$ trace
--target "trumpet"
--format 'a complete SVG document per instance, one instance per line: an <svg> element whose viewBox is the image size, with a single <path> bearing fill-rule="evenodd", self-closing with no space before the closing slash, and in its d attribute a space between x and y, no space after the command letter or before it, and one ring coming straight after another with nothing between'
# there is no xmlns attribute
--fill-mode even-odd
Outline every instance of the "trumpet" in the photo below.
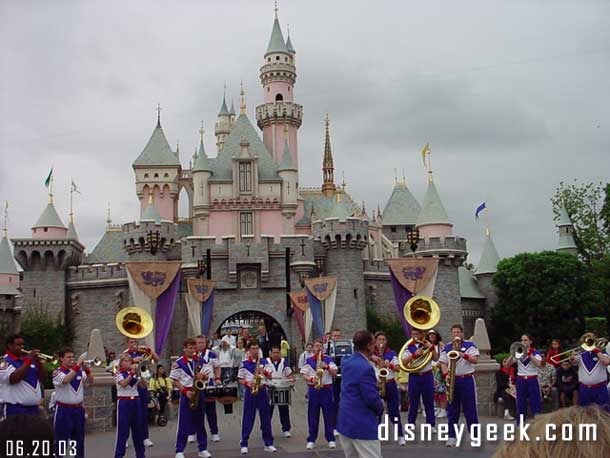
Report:
<svg viewBox="0 0 610 458"><path fill-rule="evenodd" d="M90 366L92 365L98 367L102 365L103 363L103 361L98 357L95 358L82 361L85 365Z"/></svg>
<svg viewBox="0 0 610 458"><path fill-rule="evenodd" d="M526 350L524 346L520 341L517 341L512 344L511 344L509 352L513 360L520 360L527 354Z"/></svg>
<svg viewBox="0 0 610 458"><path fill-rule="evenodd" d="M555 355L551 356L550 360L555 364L559 364L585 352L593 351L596 348L603 349L608 343L608 338L596 338L593 333L584 333L580 339L580 345Z"/></svg>

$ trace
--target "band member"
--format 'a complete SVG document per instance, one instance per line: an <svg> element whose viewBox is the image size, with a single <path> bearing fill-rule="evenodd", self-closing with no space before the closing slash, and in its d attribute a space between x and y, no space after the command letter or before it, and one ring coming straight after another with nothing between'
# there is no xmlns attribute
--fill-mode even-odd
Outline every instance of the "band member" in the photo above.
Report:
<svg viewBox="0 0 610 458"><path fill-rule="evenodd" d="M208 367L210 371L214 376L209 379L208 384L209 386L220 385L221 381L220 375L221 371L217 354L214 351L207 349L207 337L200 335L195 338L197 351L196 356L199 360L200 365L203 367ZM208 399L205 404L206 415L211 436L212 443L220 441L216 405L216 401Z"/></svg>
<svg viewBox="0 0 610 458"><path fill-rule="evenodd" d="M0 365L0 386L2 386L2 396L5 403L5 416L20 414L40 415L39 405L42 394L41 384L47 377L47 371L39 359L39 350L33 349L24 355L24 338L18 334L11 334L6 339L6 353L3 361Z"/></svg>
<svg viewBox="0 0 610 458"><path fill-rule="evenodd" d="M385 400L387 405L387 409L390 421L394 424L399 425L399 429L402 429L400 413L400 401L397 383L395 377L395 371L399 370L399 363L396 352L388 348L387 343L388 343L386 334L380 331L375 334L375 343L374 352L371 357L378 369L385 368L388 372L385 382ZM398 439L398 445L401 446L405 445L405 439L401 434Z"/></svg>
<svg viewBox="0 0 610 458"><path fill-rule="evenodd" d="M115 458L123 458L125 454L126 445L131 429L132 440L135 448L136 458L145 458L145 449L143 441L143 435L140 403L137 384L140 381L136 374L137 366L129 354L123 353L120 357L118 370L115 379L117 390L117 427L115 447Z"/></svg>
<svg viewBox="0 0 610 458"><path fill-rule="evenodd" d="M272 344L270 356L267 360L264 370L271 375L271 380L278 380L295 382L295 377L285 358L281 357L281 350L279 346L273 345ZM278 405L280 420L284 437L288 438L292 436L290 432L291 426L289 409L289 405ZM272 419L275 405L270 405L270 417Z"/></svg>
<svg viewBox="0 0 610 458"><path fill-rule="evenodd" d="M250 340L247 345L247 358L241 363L238 375L239 382L245 387L242 424L241 454L248 454L248 440L253 427L257 409L259 414L263 441L265 445L264 450L270 452L275 452L278 450L274 447L272 433L269 401L267 389L260 378L265 379L269 379L272 375L264 370L264 365L259 353L259 346L257 340ZM260 381L259 389L258 393L253 394L252 389L256 384L257 375Z"/></svg>
<svg viewBox="0 0 610 458"><path fill-rule="evenodd" d="M453 448L457 442L455 429L459 419L460 410L463 410L466 421L469 428L474 424L478 424L478 419L476 403L476 390L474 377L475 365L479 359L479 351L472 341L463 340L463 326L456 324L451 327L452 340L461 343L457 350L459 355L458 359L455 362L455 375L453 400L448 405L447 413L449 430L448 433L449 438L446 445ZM446 344L439 358L439 362L443 375L448 382L449 380L448 366L449 360L447 355L453 348L453 341ZM408 382L411 383L411 377Z"/></svg>
<svg viewBox="0 0 610 458"><path fill-rule="evenodd" d="M423 403L426 419L426 423L435 427L434 396L434 378L432 372L432 361L438 361L438 356L435 346L425 338L424 331L417 329L412 329L411 335L412 335L406 350L401 357L404 364L408 364L412 361L422 356L426 352L432 353L432 358L427 364L417 371L409 372L408 393L409 398L408 421L409 424L415 424L418 412L418 408L420 403L420 398Z"/></svg>
<svg viewBox="0 0 610 458"><path fill-rule="evenodd" d="M606 374L606 367L610 365L610 358L605 350L596 347L590 351L584 351L580 354L573 357L572 360L578 363L579 396L578 397L580 406L585 406L594 403L599 405L610 411L610 400L608 390L606 386L607 375Z"/></svg>
<svg viewBox="0 0 610 458"><path fill-rule="evenodd" d="M55 404L56 408L54 418L55 454L59 457L65 453L59 445L62 441L65 445L71 440L76 441L76 457L84 458L85 412L83 405L85 383L93 384L93 376L89 368L84 365L84 356L80 357L78 361L74 364L74 351L66 348L57 353L61 364L53 373L53 384L55 388Z"/></svg>
<svg viewBox="0 0 610 458"><path fill-rule="evenodd" d="M172 366L170 376L176 388L181 392L179 404L178 421L178 428L176 436L176 453L175 458L184 458L184 452L189 434L195 433L198 441L199 457L208 458L212 455L207 450L207 437L204 424L205 408L205 391L196 392L194 388L194 381L198 379L206 381L211 373L209 367L203 367L197 372L196 349L196 339L189 338L184 341L183 348L183 354ZM199 396L197 403L192 408L190 404L194 396Z"/></svg>
<svg viewBox="0 0 610 458"><path fill-rule="evenodd" d="M147 381L142 378L140 378L137 389L138 389L140 405L143 436L144 445L150 447L155 444L149 439L148 416L149 392L148 393ZM134 363L139 364L144 358L146 356L150 358L150 367L148 367L149 372L152 376L152 372L154 365L159 361L159 357L150 347L140 347L137 339L130 338L126 340L128 348L123 353L131 356Z"/></svg>
<svg viewBox="0 0 610 458"><path fill-rule="evenodd" d="M308 386L308 418L309 434L307 440L307 449L313 449L317 438L319 422L320 410L322 410L324 421L324 434L330 448L336 448L333 431L335 428L335 411L336 405L333 398L332 379L337 373L337 367L330 357L322 354L323 344L320 339L315 339L313 347L313 355L306 359L306 363L301 370L301 373ZM319 375L316 371L321 368L321 381L318 379ZM318 390L315 385L319 386Z"/></svg>
<svg viewBox="0 0 610 458"><path fill-rule="evenodd" d="M517 364L516 390L517 410L517 421L524 420L527 413L527 407L529 402L531 414L534 416L542 412L542 407L540 387L538 379L538 370L543 364L542 354L532 347L532 338L526 334L521 335L521 343L524 347L525 353L523 357L516 360ZM515 358L511 355L503 364L509 367L515 363Z"/></svg>

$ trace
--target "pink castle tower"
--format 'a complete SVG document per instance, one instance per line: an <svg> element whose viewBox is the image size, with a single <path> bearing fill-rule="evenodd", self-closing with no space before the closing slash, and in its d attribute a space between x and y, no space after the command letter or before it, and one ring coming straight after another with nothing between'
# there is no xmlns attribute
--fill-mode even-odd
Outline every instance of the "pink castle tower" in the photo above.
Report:
<svg viewBox="0 0 610 458"><path fill-rule="evenodd" d="M256 108L257 125L263 132L263 142L272 155L276 164L281 163L283 156L283 151L287 136L293 164L298 165L298 154L297 131L302 122L302 106L294 102L294 88L296 77L295 57L296 53L289 36L287 41L284 40L278 19L276 6L275 17L271 36L267 50L264 56L265 62L260 71L260 77L264 93L264 103Z"/></svg>

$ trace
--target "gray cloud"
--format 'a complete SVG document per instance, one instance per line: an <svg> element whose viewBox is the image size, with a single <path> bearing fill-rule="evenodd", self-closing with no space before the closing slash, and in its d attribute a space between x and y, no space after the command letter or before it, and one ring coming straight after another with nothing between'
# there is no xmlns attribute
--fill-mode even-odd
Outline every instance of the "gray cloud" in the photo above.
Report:
<svg viewBox="0 0 610 458"><path fill-rule="evenodd" d="M478 261L484 230L473 218L473 209L482 200L487 200L492 233L500 254L506 256L525 250L555 248L556 236L549 199L561 179L607 180L610 169L610 79L610 31L603 20L610 16L610 5L602 0L576 3L568 1L377 2L323 1L280 2L280 18L285 33L288 21L297 53L298 76L295 99L304 106L305 116L299 139L302 186L320 185L324 113L330 112L337 182L344 170L349 191L356 201L366 200L368 209L384 205L392 190L394 169L404 169L410 188L421 201L427 184L419 152L426 142L431 142L436 182L457 234L468 237L472 263ZM38 2L3 1L0 5L2 51L0 68L0 199L11 201L11 236L26 236L47 202L43 180L52 164L56 171L56 206L67 223L68 187L72 176L82 189L76 200L77 230L90 251L102 234L109 201L114 222L131 221L139 215L131 164L144 147L155 124L154 106L160 101L164 128L171 145L180 139L182 163L186 166L197 143L200 120L205 121L207 153L215 155L213 124L221 102L223 83L228 83L228 97L237 100L240 80L245 82L250 119L254 122L254 108L262 99L258 72L271 30L273 2L236 1L232 2L185 1L176 4L158 1Z"/></svg>

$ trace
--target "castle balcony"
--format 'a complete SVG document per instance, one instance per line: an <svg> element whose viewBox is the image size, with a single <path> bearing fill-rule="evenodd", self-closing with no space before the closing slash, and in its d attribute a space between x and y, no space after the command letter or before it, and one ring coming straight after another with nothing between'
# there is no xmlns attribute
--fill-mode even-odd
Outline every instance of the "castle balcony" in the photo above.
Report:
<svg viewBox="0 0 610 458"><path fill-rule="evenodd" d="M303 110L301 105L292 102L276 101L257 106L256 111L257 124L260 129L279 122L294 126L298 128L302 124Z"/></svg>

